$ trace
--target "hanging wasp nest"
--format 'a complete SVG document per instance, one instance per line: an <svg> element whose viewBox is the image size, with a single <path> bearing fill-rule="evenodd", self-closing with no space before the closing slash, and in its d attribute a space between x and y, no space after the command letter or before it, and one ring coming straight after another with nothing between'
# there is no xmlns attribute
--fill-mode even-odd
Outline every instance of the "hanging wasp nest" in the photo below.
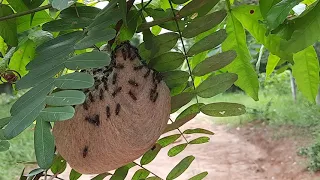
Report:
<svg viewBox="0 0 320 180"><path fill-rule="evenodd" d="M103 173L120 167L138 158L154 146L157 140L164 130L167 124L170 113L170 93L168 88L165 83L161 80L161 76L155 71L142 64L137 49L127 43L123 43L115 49L112 55L111 66L85 71L94 75L95 81L94 87L84 90L87 97L86 101L81 105L75 107L76 111L74 117L70 120L55 123L53 130L57 151L65 158L72 168L81 173L86 174L94 174Z"/></svg>

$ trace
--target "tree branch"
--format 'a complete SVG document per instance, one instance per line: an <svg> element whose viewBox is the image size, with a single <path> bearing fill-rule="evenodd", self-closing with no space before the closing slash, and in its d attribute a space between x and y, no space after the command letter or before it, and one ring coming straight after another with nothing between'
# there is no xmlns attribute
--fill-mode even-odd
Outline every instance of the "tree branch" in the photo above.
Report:
<svg viewBox="0 0 320 180"><path fill-rule="evenodd" d="M115 31L116 29L116 33L117 35L120 30L122 26L123 22L123 20L121 20L116 24ZM129 0L127 3L127 14L128 14L133 5L133 4L135 0ZM109 47L113 47L112 46L115 41L116 37L112 39L107 43L111 46Z"/></svg>
<svg viewBox="0 0 320 180"><path fill-rule="evenodd" d="M17 13L2 17L0 17L0 21L2 21L18 17L34 13L40 11L53 7L50 5L46 5L41 7L40 7L26 11Z"/></svg>

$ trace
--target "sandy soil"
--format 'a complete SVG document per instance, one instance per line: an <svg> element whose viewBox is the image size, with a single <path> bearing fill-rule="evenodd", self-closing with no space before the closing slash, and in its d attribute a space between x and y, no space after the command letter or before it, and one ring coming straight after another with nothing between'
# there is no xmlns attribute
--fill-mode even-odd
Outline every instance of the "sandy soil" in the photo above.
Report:
<svg viewBox="0 0 320 180"><path fill-rule="evenodd" d="M203 115L199 115L193 120L182 127L181 130L192 128L204 128L212 131L216 134L211 137L210 143L199 145L190 145L181 153L174 157L168 157L166 152L173 146L183 142L184 140L180 139L171 146L162 149L154 161L145 167L164 179L170 171L180 160L189 155L195 156L196 158L186 172L179 177L178 180L185 180L195 175L204 171L208 171L209 175L204 179L213 180L262 180L267 179L290 180L313 180L320 179L320 174L312 174L305 170L305 160L296 155L296 150L300 143L293 138L287 137L276 140L270 136L268 129L260 126L257 128L253 125L230 130L227 126L214 124L212 119ZM137 168L132 168L128 174L127 179L131 178ZM68 179L69 172L67 171L58 177ZM92 175L81 176L81 180L91 179ZM192 140L198 136L187 136L187 140ZM171 134L179 132L171 132Z"/></svg>

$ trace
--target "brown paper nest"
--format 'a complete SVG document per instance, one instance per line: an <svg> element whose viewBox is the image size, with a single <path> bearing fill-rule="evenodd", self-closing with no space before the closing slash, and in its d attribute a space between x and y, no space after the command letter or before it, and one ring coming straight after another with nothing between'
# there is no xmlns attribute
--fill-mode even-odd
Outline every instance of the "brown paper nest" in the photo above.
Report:
<svg viewBox="0 0 320 180"><path fill-rule="evenodd" d="M76 106L76 111L74 117L70 120L55 123L53 130L57 150L73 169L83 174L97 174L116 169L139 158L143 154L154 146L157 140L163 132L167 124L169 117L171 108L170 103L170 92L165 83L161 81L157 73L147 67L142 65L136 49L130 45L125 43L116 49L113 55L112 67L111 71L105 68L92 71L95 76L95 87L85 91L87 95L86 103Z"/></svg>

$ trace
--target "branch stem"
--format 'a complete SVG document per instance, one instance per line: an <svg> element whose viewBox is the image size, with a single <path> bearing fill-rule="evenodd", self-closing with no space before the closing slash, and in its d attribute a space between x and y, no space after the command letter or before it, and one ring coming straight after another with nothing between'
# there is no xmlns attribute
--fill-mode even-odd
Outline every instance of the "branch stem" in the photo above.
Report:
<svg viewBox="0 0 320 180"><path fill-rule="evenodd" d="M145 170L149 172L156 177L162 180L163 180L163 179L151 171L147 169L141 165L135 162L133 162L134 164Z"/></svg>
<svg viewBox="0 0 320 180"><path fill-rule="evenodd" d="M173 15L177 28L179 35L180 40L182 44L184 54L187 64L190 75L190 76L192 80L193 89L196 90L195 83L194 85L195 80L194 82L194 77L192 76L192 72L189 60L187 54L183 39L181 31L179 25L178 21L176 17L177 17L174 11L174 10L171 0L168 0L172 11ZM197 103L198 105L199 101L197 97L196 98Z"/></svg>
<svg viewBox="0 0 320 180"><path fill-rule="evenodd" d="M2 17L0 17L0 21L4 21L10 19L22 16L34 13L40 11L53 7L50 5L44 5L46 6L42 6L37 8L22 12L17 13Z"/></svg>
<svg viewBox="0 0 320 180"><path fill-rule="evenodd" d="M177 129L181 135L187 143L188 145L189 143L189 142L182 132L178 127ZM172 122L170 123L174 123L172 119L170 117L169 120Z"/></svg>

